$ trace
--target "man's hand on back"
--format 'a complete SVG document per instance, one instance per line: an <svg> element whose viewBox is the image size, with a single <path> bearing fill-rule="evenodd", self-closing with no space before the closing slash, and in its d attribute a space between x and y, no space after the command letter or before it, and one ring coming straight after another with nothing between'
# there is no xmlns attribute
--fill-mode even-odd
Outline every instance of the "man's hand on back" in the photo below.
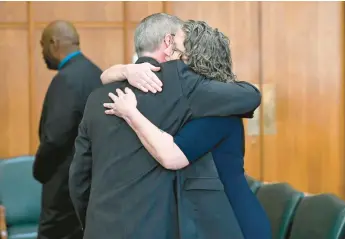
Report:
<svg viewBox="0 0 345 239"><path fill-rule="evenodd" d="M128 80L129 83L134 87L135 87L144 92L148 92L149 91L153 93L156 93L162 91L162 87L163 85L161 81L154 73L155 71L159 71L161 67L157 67L148 63L144 63L140 64L132 64L126 65L125 71L125 75Z"/></svg>

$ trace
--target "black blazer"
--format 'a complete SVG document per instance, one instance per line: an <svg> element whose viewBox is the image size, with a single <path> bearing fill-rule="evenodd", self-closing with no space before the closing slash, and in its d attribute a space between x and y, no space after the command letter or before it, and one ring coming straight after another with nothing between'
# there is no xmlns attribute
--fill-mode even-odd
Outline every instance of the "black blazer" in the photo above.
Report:
<svg viewBox="0 0 345 239"><path fill-rule="evenodd" d="M178 238L227 239L232 238L241 239L242 235L225 194L211 158L192 165L186 170L176 172L167 170L160 166L145 149L131 128L121 118L105 115L102 103L109 102L108 93L113 92L118 88L131 87L137 96L139 110L162 130L174 135L189 119L207 116L225 116L250 112L259 106L261 98L260 92L253 86L245 82L231 83L224 83L208 80L194 73L181 61L171 61L160 65L162 70L156 74L164 82L164 91L156 94L144 93L132 87L126 82L108 84L92 93L89 97L76 141L76 153L70 169L70 191L72 200L83 226L85 226L84 239L100 238L105 239L174 239ZM141 57L136 63L149 62L154 65L160 64L151 58ZM198 220L202 218L208 218L211 220ZM211 179L206 183L205 178Z"/></svg>
<svg viewBox="0 0 345 239"><path fill-rule="evenodd" d="M36 154L33 170L34 177L43 184L42 199L42 209L39 228L39 239L57 238L62 239L82 238L79 222L77 218L69 195L68 183L69 167L74 155L74 142L78 132L78 127L83 115L85 105L88 97L93 90L101 85L100 76L102 72L99 68L83 55L81 54L69 60L53 79L49 87L44 100L39 129L40 144Z"/></svg>

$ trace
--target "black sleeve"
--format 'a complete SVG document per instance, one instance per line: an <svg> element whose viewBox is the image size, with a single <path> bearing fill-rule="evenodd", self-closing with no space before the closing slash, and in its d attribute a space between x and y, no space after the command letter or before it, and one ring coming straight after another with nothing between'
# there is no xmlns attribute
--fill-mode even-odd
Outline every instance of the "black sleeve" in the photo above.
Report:
<svg viewBox="0 0 345 239"><path fill-rule="evenodd" d="M193 72L189 67L180 61L177 64L183 91L189 102L193 114L192 118L198 118L208 116L222 116L239 115L242 117L251 118L255 109L261 104L261 95L259 90L249 83L241 81L242 82L225 83L214 80L210 80Z"/></svg>
<svg viewBox="0 0 345 239"><path fill-rule="evenodd" d="M83 119L79 126L79 133L76 139L75 144L75 154L72 162L70 167L69 176L69 184L70 196L78 217L80 221L83 228L85 227L85 222L87 207L89 200L90 191L91 187L92 169L92 163L91 142L88 135L85 119L85 114ZM87 108L84 110L87 111Z"/></svg>
<svg viewBox="0 0 345 239"><path fill-rule="evenodd" d="M55 79L54 85L50 86L52 87L48 92L46 97L48 97L47 114L45 122L43 126L43 136L36 154L33 169L34 178L42 183L44 183L48 181L61 163L66 159L66 155L71 152L78 130L78 126L82 116L80 97L67 83L62 77L61 79Z"/></svg>

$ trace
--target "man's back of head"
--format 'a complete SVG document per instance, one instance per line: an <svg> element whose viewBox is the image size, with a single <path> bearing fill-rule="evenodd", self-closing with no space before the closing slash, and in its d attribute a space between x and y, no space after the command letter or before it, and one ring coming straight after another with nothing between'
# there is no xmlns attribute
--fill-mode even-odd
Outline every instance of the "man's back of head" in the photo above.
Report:
<svg viewBox="0 0 345 239"><path fill-rule="evenodd" d="M167 35L171 36L175 34L183 26L183 21L177 17L164 13L155 13L143 19L138 25L135 31L134 42L135 40L135 48L136 52L139 57L146 56L152 57L161 62L164 61L163 52L167 48L169 43L165 41L167 36ZM158 51L161 53L154 54Z"/></svg>

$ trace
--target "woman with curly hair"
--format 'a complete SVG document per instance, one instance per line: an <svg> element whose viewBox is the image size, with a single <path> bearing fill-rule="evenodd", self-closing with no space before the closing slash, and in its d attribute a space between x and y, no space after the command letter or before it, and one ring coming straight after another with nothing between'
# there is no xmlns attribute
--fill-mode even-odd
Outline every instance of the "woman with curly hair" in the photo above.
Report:
<svg viewBox="0 0 345 239"><path fill-rule="evenodd" d="M246 239L271 239L271 231L268 219L260 203L251 191L244 174L244 131L242 119L238 117L210 117L193 120L188 122L174 137L162 131L149 121L137 108L136 95L127 87L124 92L117 88L117 95L109 94L115 103L105 103L106 114L113 114L123 118L135 132L145 147L156 160L164 167L171 170L177 170L189 165L208 152L211 152L226 194L241 228L243 234ZM182 31L178 31L174 37L174 43L170 46L171 54L167 60L179 59L184 61L187 65L197 73L210 79L225 82L235 81L236 77L232 70L232 61L228 38L221 32L208 26L205 22L189 20L183 24ZM115 72L111 74L107 71L101 76L103 83L122 80L123 79L108 77L112 75L120 75Z"/></svg>

